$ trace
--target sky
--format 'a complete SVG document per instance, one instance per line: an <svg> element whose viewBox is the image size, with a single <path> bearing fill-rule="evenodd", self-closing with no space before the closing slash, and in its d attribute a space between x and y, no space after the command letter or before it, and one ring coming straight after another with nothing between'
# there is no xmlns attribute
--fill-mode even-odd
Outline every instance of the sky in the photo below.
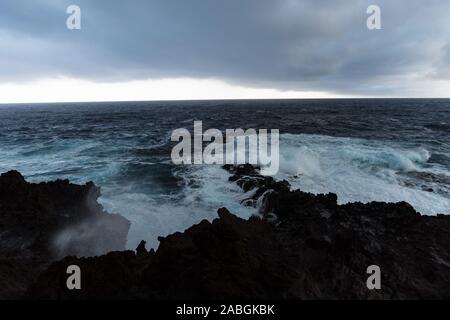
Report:
<svg viewBox="0 0 450 320"><path fill-rule="evenodd" d="M0 0L0 103L30 102L209 99L379 97L450 97L450 0L207 0L68 0ZM377 4L381 10L381 30L369 30L366 25L368 5ZM81 30L69 30L66 25L67 9L72 4L81 8Z"/></svg>

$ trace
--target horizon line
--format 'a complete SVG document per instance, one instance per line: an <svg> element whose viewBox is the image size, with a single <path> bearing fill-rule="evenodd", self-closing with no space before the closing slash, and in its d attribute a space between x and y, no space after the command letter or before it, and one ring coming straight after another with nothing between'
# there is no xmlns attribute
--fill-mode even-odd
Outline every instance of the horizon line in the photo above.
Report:
<svg viewBox="0 0 450 320"><path fill-rule="evenodd" d="M315 100L421 100L425 99L432 100L445 100L450 99L450 97L334 97L326 97L324 98L229 98L207 99L209 98L201 99L172 99L138 100L108 100L74 101L50 101L28 102L0 102L0 106L5 105L24 105L31 104L35 105L40 104L61 104L66 103L71 104L94 103L122 103L133 102L137 103L156 102L185 102L208 101L278 101Z"/></svg>

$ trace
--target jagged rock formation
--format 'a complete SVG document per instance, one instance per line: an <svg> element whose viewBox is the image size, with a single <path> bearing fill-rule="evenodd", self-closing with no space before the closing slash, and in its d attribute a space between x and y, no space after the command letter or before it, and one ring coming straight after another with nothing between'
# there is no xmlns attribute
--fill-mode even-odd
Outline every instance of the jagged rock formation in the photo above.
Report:
<svg viewBox="0 0 450 320"><path fill-rule="evenodd" d="M442 215L432 217L419 215L408 203L357 203L338 205L336 194L314 195L297 190L291 191L288 182L277 182L270 178L260 176L257 169L247 165L238 167L225 167L233 174L229 181L236 181L245 191L254 190L244 204L259 207L261 216L244 220L235 216L223 208L218 211L220 217L211 222L203 221L182 233L176 233L160 240L160 246L156 252L145 250L145 242L140 244L137 251L113 252L100 257L82 258L68 257L51 265L30 288L28 297L35 299L100 299L104 298L147 299L267 299L435 299L450 298L450 217ZM82 273L82 290L66 290L66 267L72 264L80 266ZM369 290L366 285L367 269L371 264L381 267L381 290Z"/></svg>
<svg viewBox="0 0 450 320"><path fill-rule="evenodd" d="M0 175L0 284L0 299L20 298L37 275L53 260L69 255L87 256L103 254L113 250L124 250L129 226L129 221L119 215L109 214L97 203L97 199L100 195L100 189L90 182L83 186L71 184L66 180L37 184L27 183L20 173L15 171L11 171Z"/></svg>

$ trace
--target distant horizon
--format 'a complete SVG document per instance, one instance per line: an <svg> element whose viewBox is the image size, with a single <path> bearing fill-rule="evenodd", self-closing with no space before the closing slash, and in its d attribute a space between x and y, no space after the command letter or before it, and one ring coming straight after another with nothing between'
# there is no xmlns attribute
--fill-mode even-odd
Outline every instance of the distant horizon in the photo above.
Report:
<svg viewBox="0 0 450 320"><path fill-rule="evenodd" d="M246 98L236 99L232 98L218 99L189 99L145 100L130 100L84 101L68 101L36 102L0 102L0 106L15 105L32 105L55 104L72 104L95 103L132 103L163 102L189 102L218 101L216 102L227 101L289 101L324 100L450 100L450 97L339 97L335 98Z"/></svg>

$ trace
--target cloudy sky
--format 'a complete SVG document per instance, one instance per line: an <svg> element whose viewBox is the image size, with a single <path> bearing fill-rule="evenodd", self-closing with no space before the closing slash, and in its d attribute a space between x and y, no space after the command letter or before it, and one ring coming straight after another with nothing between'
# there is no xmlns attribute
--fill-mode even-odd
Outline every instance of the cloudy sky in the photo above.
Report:
<svg viewBox="0 0 450 320"><path fill-rule="evenodd" d="M183 99L233 98L371 97L450 97L450 0L444 0L147 0L0 0L0 102ZM381 7L382 30L369 30L366 26L367 6L375 4ZM81 8L81 30L68 30L66 26L67 7L74 4Z"/></svg>

